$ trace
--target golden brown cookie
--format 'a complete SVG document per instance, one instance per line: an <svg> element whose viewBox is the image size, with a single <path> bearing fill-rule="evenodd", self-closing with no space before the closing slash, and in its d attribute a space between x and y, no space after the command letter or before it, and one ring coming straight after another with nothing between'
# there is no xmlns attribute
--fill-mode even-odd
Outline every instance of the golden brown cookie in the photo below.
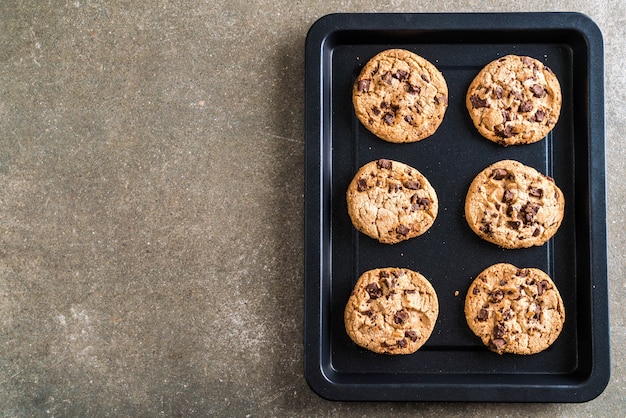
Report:
<svg viewBox="0 0 626 418"><path fill-rule="evenodd" d="M439 311L437 295L430 282L419 273L408 269L394 268L383 268L368 271L362 274L358 280L345 307L344 318L346 331L352 340L360 346L377 353L386 354L411 354L418 350L429 338L435 326Z"/></svg>
<svg viewBox="0 0 626 418"><path fill-rule="evenodd" d="M557 339L563 327L565 319L565 311L562 299L555 284L544 271L534 268L518 268L510 264L502 263L490 266L477 276L470 286L465 301L465 316L469 327L489 349L497 353L532 354L545 350Z"/></svg>
<svg viewBox="0 0 626 418"><path fill-rule="evenodd" d="M481 135L490 140L505 146L532 143L541 140L553 129L559 117L562 101L560 85L554 73L540 61L526 56L507 55L488 64L479 72L469 86L466 97L466 107L475 126Z"/></svg>
<svg viewBox="0 0 626 418"><path fill-rule="evenodd" d="M402 143L419 141L433 134L442 122L448 103L448 91L446 82L440 71L430 62L414 53L401 49L389 49L381 52L375 56L364 66L353 87L353 103L356 115L363 125L374 134L384 140L395 143Z"/></svg>
<svg viewBox="0 0 626 418"><path fill-rule="evenodd" d="M481 238L505 248L524 248L543 245L556 233L563 219L565 202L563 194L553 179L540 173L533 168L512 160L503 160L491 165L479 173L471 183L465 200L465 217L470 228Z"/></svg>
<svg viewBox="0 0 626 418"><path fill-rule="evenodd" d="M346 194L348 213L356 229L382 243L393 244L421 235L431 227L435 220L438 210L438 202L436 192L425 177L418 170L400 162L385 159L381 159L366 164L360 168L349 185Z"/></svg>

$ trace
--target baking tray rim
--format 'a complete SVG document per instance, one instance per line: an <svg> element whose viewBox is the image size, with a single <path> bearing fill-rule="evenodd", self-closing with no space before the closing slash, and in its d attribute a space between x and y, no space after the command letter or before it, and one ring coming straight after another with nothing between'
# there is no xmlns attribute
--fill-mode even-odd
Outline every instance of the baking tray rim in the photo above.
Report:
<svg viewBox="0 0 626 418"><path fill-rule="evenodd" d="M446 401L585 402L598 396L608 384L610 373L610 363L608 329L608 291L606 259L606 207L604 137L604 54L601 30L584 14L573 12L498 13L335 13L321 17L311 27L307 35L305 50L305 208L304 365L305 377L312 390L322 397L332 400L391 400ZM552 29L562 29L578 32L585 40L590 78L588 82L589 108L603 111L587 112L590 129L588 143L589 209L594 215L590 224L590 275L592 282L591 303L593 332L592 336L593 366L585 372L568 375L542 376L546 383L523 379L514 385L501 380L508 375L481 376L468 383L468 377L462 378L458 382L418 383L383 382L374 384L343 382L323 360L325 354L320 339L328 325L322 322L324 300L328 300L329 289L324 287L329 265L325 262L324 245L330 238L329 229L323 227L324 202L329 199L324 192L329 173L324 173L323 126L320 82L324 71L322 53L330 36L337 31L365 30L370 31L461 31L486 29L500 31L534 31ZM442 19L446 20L445 26L440 24Z"/></svg>

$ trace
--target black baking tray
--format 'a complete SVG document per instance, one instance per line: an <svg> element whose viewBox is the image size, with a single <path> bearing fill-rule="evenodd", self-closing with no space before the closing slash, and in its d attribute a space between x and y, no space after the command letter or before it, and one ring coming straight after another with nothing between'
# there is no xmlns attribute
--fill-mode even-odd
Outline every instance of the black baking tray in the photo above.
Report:
<svg viewBox="0 0 626 418"><path fill-rule="evenodd" d="M306 41L305 294L305 376L311 388L322 397L334 400L385 401L585 402L598 396L608 384L610 371L607 272L604 119L604 56L601 30L586 16L576 13L455 13L451 14L334 14L323 17L311 26ZM498 355L488 350L468 328L463 313L464 295L473 278L489 265L504 261L520 267L539 267L554 278L564 301L567 316L562 334L550 348L533 356ZM425 57L442 71L449 87L449 105L442 124L433 136L412 144L391 144L376 138L357 121L351 104L351 88L362 66L375 54L387 48L405 48ZM557 234L545 246L506 251L479 239L468 227L464 218L464 199L471 180L482 169L500 159L516 159L553 177L566 197L565 218ZM502 147L481 137L474 128L463 103L469 82L485 64L506 54L531 55L548 65L560 80L564 100L558 124L548 136L536 144ZM432 336L417 353L397 356L375 354L352 344L343 327L343 309L358 276L368 269L388 266L409 268L421 272L436 287L441 311ZM383 245L355 231L346 212L345 191L356 170L363 164L382 157L405 162L423 173L438 192L439 214L432 228L425 235L394 245Z"/></svg>

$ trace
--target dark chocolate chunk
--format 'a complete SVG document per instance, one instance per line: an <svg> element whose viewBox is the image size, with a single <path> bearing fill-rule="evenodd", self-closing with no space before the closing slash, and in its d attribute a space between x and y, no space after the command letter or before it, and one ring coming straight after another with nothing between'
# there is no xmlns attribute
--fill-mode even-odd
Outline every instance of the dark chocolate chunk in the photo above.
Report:
<svg viewBox="0 0 626 418"><path fill-rule="evenodd" d="M545 112L541 110L537 110L534 115L533 117L533 121L537 122L541 122L543 121L545 116Z"/></svg>
<svg viewBox="0 0 626 418"><path fill-rule="evenodd" d="M388 84L392 84L392 81L393 77L391 73L392 72L387 71L382 77L382 80Z"/></svg>
<svg viewBox="0 0 626 418"><path fill-rule="evenodd" d="M394 121L394 116L392 113L388 112L382 116L384 122L388 125L392 125Z"/></svg>
<svg viewBox="0 0 626 418"><path fill-rule="evenodd" d="M543 190L539 188L531 187L529 190L529 194L532 196L541 198L543 195Z"/></svg>
<svg viewBox="0 0 626 418"><path fill-rule="evenodd" d="M416 86L409 84L407 86L407 92L411 94L420 94L421 90L422 89L418 86Z"/></svg>
<svg viewBox="0 0 626 418"><path fill-rule="evenodd" d="M370 299L376 299L382 296L382 290L378 285L377 283L370 283L366 286L365 290L369 293Z"/></svg>
<svg viewBox="0 0 626 418"><path fill-rule="evenodd" d="M409 315L406 311L402 310L398 310L400 311L395 312L394 317L394 322L397 324L402 324L408 320L409 319Z"/></svg>
<svg viewBox="0 0 626 418"><path fill-rule="evenodd" d="M418 338L417 333L413 330L408 330L406 331L405 332L405 337L409 338L411 341L416 342Z"/></svg>
<svg viewBox="0 0 626 418"><path fill-rule="evenodd" d="M364 178L359 178L357 181L357 189L360 193L361 192L368 190L369 188L367 184L367 180Z"/></svg>
<svg viewBox="0 0 626 418"><path fill-rule="evenodd" d="M499 338L503 337L506 333L506 328L504 324L502 323L498 323L494 328L493 334L496 339Z"/></svg>
<svg viewBox="0 0 626 418"><path fill-rule="evenodd" d="M370 80L368 79L363 79L359 81L358 86L358 91L361 92L367 92L369 89L370 84Z"/></svg>
<svg viewBox="0 0 626 418"><path fill-rule="evenodd" d="M532 236L535 237L539 236L541 232L539 228L536 228L533 232Z"/></svg>
<svg viewBox="0 0 626 418"><path fill-rule="evenodd" d="M493 349L499 350L503 348L506 344L505 340L500 338L496 338L498 339L493 339L490 344Z"/></svg>
<svg viewBox="0 0 626 418"><path fill-rule="evenodd" d="M537 97L541 98L545 96L547 94L546 93L542 86L541 86L537 84L533 85L531 89L534 96Z"/></svg>
<svg viewBox="0 0 626 418"><path fill-rule="evenodd" d="M521 218L520 218L523 222L528 224L533 222L541 206L528 202L521 208L518 214Z"/></svg>
<svg viewBox="0 0 626 418"><path fill-rule="evenodd" d="M503 91L501 87L497 86L493 89L495 96L497 99L501 99L503 94Z"/></svg>
<svg viewBox="0 0 626 418"><path fill-rule="evenodd" d="M501 289L497 289L491 292L490 293L491 300L493 303L497 303L501 301L504 297L504 293Z"/></svg>
<svg viewBox="0 0 626 418"><path fill-rule="evenodd" d="M381 111L378 107L374 106L373 108L372 106L372 113L376 116L380 115Z"/></svg>
<svg viewBox="0 0 626 418"><path fill-rule="evenodd" d="M398 347L403 348L405 348L407 346L407 342L405 338L398 340L397 343Z"/></svg>
<svg viewBox="0 0 626 418"><path fill-rule="evenodd" d="M407 226L403 225L399 225L396 229L396 232L404 236L408 235L409 234L411 230Z"/></svg>
<svg viewBox="0 0 626 418"><path fill-rule="evenodd" d="M406 115L404 118L405 121L410 124L411 123L413 122L413 119L411 115Z"/></svg>
<svg viewBox="0 0 626 418"><path fill-rule="evenodd" d="M507 221L507 224L510 228L518 230L521 225L521 222L517 221Z"/></svg>
<svg viewBox="0 0 626 418"><path fill-rule="evenodd" d="M507 204L512 202L515 196L515 193L510 189L506 189L503 195L502 202Z"/></svg>
<svg viewBox="0 0 626 418"><path fill-rule="evenodd" d="M473 108L482 108L489 107L489 106L486 99L480 99L478 95L474 95L470 96L470 102Z"/></svg>
<svg viewBox="0 0 626 418"><path fill-rule="evenodd" d="M413 190L417 190L420 189L421 185L419 181L408 179L410 180L406 180L403 184L405 188Z"/></svg>
<svg viewBox="0 0 626 418"><path fill-rule="evenodd" d="M531 111L533 108L532 102L528 101L525 101L521 103L518 109L521 112L525 113Z"/></svg>
<svg viewBox="0 0 626 418"><path fill-rule="evenodd" d="M545 280L540 281L542 282L537 283L537 295L540 296L548 289L548 282Z"/></svg>
<svg viewBox="0 0 626 418"><path fill-rule="evenodd" d="M392 163L390 160L384 159L379 159L377 162L378 167L384 169L391 169L392 167Z"/></svg>
<svg viewBox="0 0 626 418"><path fill-rule="evenodd" d="M477 316L477 319L482 322L486 321L488 319L489 313L487 309L483 308L481 308Z"/></svg>
<svg viewBox="0 0 626 418"><path fill-rule="evenodd" d="M510 125L504 125L503 128L495 128L495 133L502 138L509 138L516 134L513 129Z"/></svg>
<svg viewBox="0 0 626 418"><path fill-rule="evenodd" d="M409 78L409 74L407 71L401 70L397 70L395 74L392 76L400 81L403 81Z"/></svg>
<svg viewBox="0 0 626 418"><path fill-rule="evenodd" d="M440 105L438 104L448 105L448 98L444 95L440 95L442 96L435 96L434 98L435 104Z"/></svg>
<svg viewBox="0 0 626 418"><path fill-rule="evenodd" d="M507 175L508 173L506 169L501 168L497 168L492 171L492 177L496 180L500 180L504 179Z"/></svg>

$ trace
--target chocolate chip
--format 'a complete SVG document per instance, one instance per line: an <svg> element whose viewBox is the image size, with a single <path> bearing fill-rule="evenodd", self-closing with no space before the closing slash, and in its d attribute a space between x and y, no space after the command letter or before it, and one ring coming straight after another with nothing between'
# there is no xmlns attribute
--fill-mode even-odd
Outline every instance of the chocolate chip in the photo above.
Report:
<svg viewBox="0 0 626 418"><path fill-rule="evenodd" d="M422 80L423 80L427 83L431 82L430 81L427 75L423 74L421 76Z"/></svg>
<svg viewBox="0 0 626 418"><path fill-rule="evenodd" d="M480 290L477 286L473 288L472 293L475 294L479 294L480 292Z"/></svg>
<svg viewBox="0 0 626 418"><path fill-rule="evenodd" d="M440 105L438 104L448 105L448 100L446 96L444 95L440 95L442 96L435 96L434 98L435 104Z"/></svg>
<svg viewBox="0 0 626 418"><path fill-rule="evenodd" d="M385 270L381 270L379 273L379 277L382 278L387 278L389 277L389 273Z"/></svg>
<svg viewBox="0 0 626 418"><path fill-rule="evenodd" d="M478 95L474 95L470 96L470 102L473 108L484 108L489 107L489 106L486 99L480 99Z"/></svg>
<svg viewBox="0 0 626 418"><path fill-rule="evenodd" d="M541 198L543 195L543 190L539 188L531 187L529 190L529 194L532 196Z"/></svg>
<svg viewBox="0 0 626 418"><path fill-rule="evenodd" d="M391 169L392 167L392 163L390 160L384 159L379 159L377 162L378 167L384 169Z"/></svg>
<svg viewBox="0 0 626 418"><path fill-rule="evenodd" d="M407 330L404 335L412 341L415 342L417 341L418 337L417 333L413 330Z"/></svg>
<svg viewBox="0 0 626 418"><path fill-rule="evenodd" d="M410 124L411 122L412 124L413 120L412 116L408 115L407 114L404 118L405 121Z"/></svg>
<svg viewBox="0 0 626 418"><path fill-rule="evenodd" d="M358 91L361 92L367 92L369 89L370 84L370 80L368 79L363 79L359 81L358 86Z"/></svg>
<svg viewBox="0 0 626 418"><path fill-rule="evenodd" d="M494 88L494 92L497 99L501 99L502 97L503 91L501 87L497 86Z"/></svg>
<svg viewBox="0 0 626 418"><path fill-rule="evenodd" d="M499 350L503 348L506 344L505 340L500 338L496 338L498 339L493 339L490 344L490 346L494 349Z"/></svg>
<svg viewBox="0 0 626 418"><path fill-rule="evenodd" d="M384 114L382 118L384 122L388 125L392 125L394 121L394 115L391 113L388 112Z"/></svg>
<svg viewBox="0 0 626 418"><path fill-rule="evenodd" d="M512 319L514 316L514 311L510 308L509 308L502 312L503 316L504 321Z"/></svg>
<svg viewBox="0 0 626 418"><path fill-rule="evenodd" d="M507 110L502 110L501 114L504 122L512 121L511 112Z"/></svg>
<svg viewBox="0 0 626 418"><path fill-rule="evenodd" d="M407 93L412 94L420 94L421 90L422 89L418 86L416 86L409 84L407 86Z"/></svg>
<svg viewBox="0 0 626 418"><path fill-rule="evenodd" d="M394 317L394 322L397 324L402 324L408 320L409 319L409 315L406 311L402 310L398 310L400 311L395 312Z"/></svg>
<svg viewBox="0 0 626 418"><path fill-rule="evenodd" d="M527 112L531 111L533 108L532 102L528 101L525 101L521 103L518 109L519 111L524 113Z"/></svg>
<svg viewBox="0 0 626 418"><path fill-rule="evenodd" d="M493 303L497 303L501 301L504 297L504 293L501 289L497 289L491 292L490 291L490 296L491 300Z"/></svg>
<svg viewBox="0 0 626 418"><path fill-rule="evenodd" d="M413 190L417 190L421 188L421 185L419 181L410 179L408 180L406 180L403 184L405 188Z"/></svg>
<svg viewBox="0 0 626 418"><path fill-rule="evenodd" d="M483 308L481 308L477 316L477 319L482 322L486 321L488 319L489 313L487 309Z"/></svg>
<svg viewBox="0 0 626 418"><path fill-rule="evenodd" d="M507 221L507 225L511 228L517 230L521 226L521 222L517 221Z"/></svg>
<svg viewBox="0 0 626 418"><path fill-rule="evenodd" d="M379 70L379 66L377 65L371 73L371 76L375 76L373 75L377 74L378 70Z"/></svg>
<svg viewBox="0 0 626 418"><path fill-rule="evenodd" d="M541 110L537 110L535 114L534 113L533 121L538 122L542 122L545 116L545 112Z"/></svg>
<svg viewBox="0 0 626 418"><path fill-rule="evenodd" d="M516 276L521 277L527 277L528 275L528 270L524 269L518 269L516 272Z"/></svg>
<svg viewBox="0 0 626 418"><path fill-rule="evenodd" d="M528 224L533 222L541 206L528 202L520 209L518 216L521 216L521 220Z"/></svg>
<svg viewBox="0 0 626 418"><path fill-rule="evenodd" d="M392 73L388 71L382 76L382 80L388 84L392 84L392 81L393 75L391 74Z"/></svg>
<svg viewBox="0 0 626 418"><path fill-rule="evenodd" d="M417 197L417 195L414 195L411 199L412 204L417 207L415 208L418 209L427 209L430 207L431 203L430 199L428 198Z"/></svg>
<svg viewBox="0 0 626 418"><path fill-rule="evenodd" d="M539 236L541 232L539 228L536 228L533 232L532 236L535 237Z"/></svg>
<svg viewBox="0 0 626 418"><path fill-rule="evenodd" d="M490 224L485 224L480 227L479 228L480 231L488 235L493 233L493 231Z"/></svg>
<svg viewBox="0 0 626 418"><path fill-rule="evenodd" d="M547 290L549 285L547 281L545 280L540 281L542 282L537 283L537 295L540 296Z"/></svg>
<svg viewBox="0 0 626 418"><path fill-rule="evenodd" d="M360 193L361 192L368 190L367 180L364 178L359 178L357 181L357 189Z"/></svg>
<svg viewBox="0 0 626 418"><path fill-rule="evenodd" d="M506 189L503 195L502 202L507 204L512 202L515 196L515 193L510 189Z"/></svg>
<svg viewBox="0 0 626 418"><path fill-rule="evenodd" d="M392 76L400 81L403 81L409 78L409 73L406 71L401 70L397 70L395 74Z"/></svg>
<svg viewBox="0 0 626 418"><path fill-rule="evenodd" d="M406 236L410 233L411 229L404 225L400 225L396 228L396 232L404 236Z"/></svg>
<svg viewBox="0 0 626 418"><path fill-rule="evenodd" d="M509 138L516 134L513 129L510 125L506 125L502 128L495 128L495 133L500 137L505 138Z"/></svg>
<svg viewBox="0 0 626 418"><path fill-rule="evenodd" d="M365 290L369 293L370 299L376 299L382 296L382 289L376 284L378 283L370 283L366 286Z"/></svg>
<svg viewBox="0 0 626 418"><path fill-rule="evenodd" d="M367 310L363 312L363 314L369 317L370 317L374 314L373 313L371 310Z"/></svg>
<svg viewBox="0 0 626 418"><path fill-rule="evenodd" d="M504 324L503 323L499 323L494 327L494 331L493 334L496 339L503 337L506 333L506 328Z"/></svg>
<svg viewBox="0 0 626 418"><path fill-rule="evenodd" d="M398 347L403 348L405 348L407 346L407 342L406 339L403 338L403 339L397 341L397 343Z"/></svg>
<svg viewBox="0 0 626 418"><path fill-rule="evenodd" d="M492 177L496 180L501 180L505 178L508 174L507 170L502 168L497 168L492 171Z"/></svg>
<svg viewBox="0 0 626 418"><path fill-rule="evenodd" d="M517 91L512 91L511 94L514 98L518 100L522 100L523 96L521 92Z"/></svg>
<svg viewBox="0 0 626 418"><path fill-rule="evenodd" d="M533 85L531 89L534 96L537 97L541 98L545 96L547 94L546 93L542 86L541 86L537 84Z"/></svg>
<svg viewBox="0 0 626 418"><path fill-rule="evenodd" d="M380 115L381 111L378 107L374 106L373 108L372 106L372 113L376 116Z"/></svg>

